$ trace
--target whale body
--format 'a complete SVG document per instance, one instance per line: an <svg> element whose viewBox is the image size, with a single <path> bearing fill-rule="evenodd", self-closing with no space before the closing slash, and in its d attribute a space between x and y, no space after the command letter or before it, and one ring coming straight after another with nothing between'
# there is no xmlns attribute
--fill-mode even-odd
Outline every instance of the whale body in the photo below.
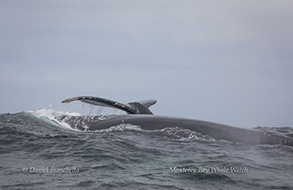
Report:
<svg viewBox="0 0 293 190"><path fill-rule="evenodd" d="M197 132L211 137L216 140L224 140L236 143L253 144L265 144L276 145L276 144L293 146L293 139L291 135L286 135L270 131L262 130L240 128L216 123L198 120L163 116L154 115L149 109L150 106L156 103L156 100L148 100L137 102L132 102L127 104L123 104L118 102L102 98L86 96L80 96L62 101L62 103L68 103L74 101L80 101L91 104L100 106L116 108L126 111L129 115L110 115L102 116L98 115L88 116L73 116L67 117L65 116L57 118L60 121L64 121L72 127L80 130L95 131L106 129L123 124L128 124L138 126L144 130L158 130L166 128L182 128Z"/></svg>

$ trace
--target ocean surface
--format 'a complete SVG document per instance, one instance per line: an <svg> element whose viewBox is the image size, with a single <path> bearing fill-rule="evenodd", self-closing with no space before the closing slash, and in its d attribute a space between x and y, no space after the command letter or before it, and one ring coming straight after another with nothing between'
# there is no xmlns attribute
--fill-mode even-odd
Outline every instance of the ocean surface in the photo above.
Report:
<svg viewBox="0 0 293 190"><path fill-rule="evenodd" d="M65 113L50 109L37 109L39 110L8 114L0 114L0 189L33 189L37 190L42 189L133 189L150 190L157 189L182 190L205 189L209 190L216 189L293 189L293 147L281 145L247 145L222 141L217 141L211 138L192 131L178 128L167 128L162 130L148 131L143 130L138 126L124 125L114 126L106 130L91 132L73 130L69 125L57 121L54 117L62 115L74 116L76 113ZM277 131L281 133L293 133L293 128L287 127L265 128L257 127L263 129Z"/></svg>

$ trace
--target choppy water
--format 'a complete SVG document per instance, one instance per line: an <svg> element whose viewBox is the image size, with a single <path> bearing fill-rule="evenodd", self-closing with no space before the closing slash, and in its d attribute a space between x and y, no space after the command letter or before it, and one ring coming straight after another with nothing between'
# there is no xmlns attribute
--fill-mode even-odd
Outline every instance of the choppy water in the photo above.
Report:
<svg viewBox="0 0 293 190"><path fill-rule="evenodd" d="M172 190L189 189L293 189L293 148L281 145L250 145L236 144L225 141L216 141L209 137L187 130L177 128L173 129L169 128L156 131L145 131L136 126L125 125L115 126L110 129L96 132L84 132L73 130L69 126L54 119L56 115L65 114L72 115L72 114L43 109L35 111L0 115L0 188L5 189L168 189ZM293 128L269 128L269 130L277 130L283 133L293 133Z"/></svg>

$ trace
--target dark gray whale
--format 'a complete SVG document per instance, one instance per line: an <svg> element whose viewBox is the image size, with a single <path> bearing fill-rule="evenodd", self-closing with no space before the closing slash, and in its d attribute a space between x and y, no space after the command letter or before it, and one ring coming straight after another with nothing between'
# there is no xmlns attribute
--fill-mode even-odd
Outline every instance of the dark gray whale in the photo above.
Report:
<svg viewBox="0 0 293 190"><path fill-rule="evenodd" d="M166 128L173 128L175 127L187 129L209 136L217 140L224 140L232 142L237 142L247 144L267 144L276 145L276 144L293 146L293 139L291 135L286 135L264 130L248 129L239 128L231 126L209 122L197 120L163 116L159 116L153 115L149 108L152 105L156 103L156 100L147 100L139 102L134 102L126 104L122 104L114 101L95 97L82 96L64 100L62 103L67 103L78 100L90 104L115 108L126 111L129 115L114 115L102 116L98 115L88 116L73 116L67 117L65 116L57 118L60 121L64 121L74 128L81 130L94 131L105 129L123 124L129 124L138 126L145 130L158 130Z"/></svg>

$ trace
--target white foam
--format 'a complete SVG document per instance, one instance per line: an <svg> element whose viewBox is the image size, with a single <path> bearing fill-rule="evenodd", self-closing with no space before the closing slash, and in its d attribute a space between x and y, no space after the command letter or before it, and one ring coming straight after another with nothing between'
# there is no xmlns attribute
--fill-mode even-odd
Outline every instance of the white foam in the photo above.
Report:
<svg viewBox="0 0 293 190"><path fill-rule="evenodd" d="M68 129L75 130L68 124L64 122L60 121L57 120L56 117L64 115L69 116L80 116L81 114L73 112L74 113L58 111L53 109L48 109L40 108L33 111L30 110L26 112L29 113L38 118L48 120L46 121L51 121L50 123L54 124L58 124L63 127Z"/></svg>
<svg viewBox="0 0 293 190"><path fill-rule="evenodd" d="M186 129L179 128L175 127L177 128L165 128L160 131L165 134L164 138L168 138L180 140L184 141L187 140L197 140L210 141L214 141L214 139L207 135L203 135L200 133Z"/></svg>
<svg viewBox="0 0 293 190"><path fill-rule="evenodd" d="M128 124L120 124L120 125L109 127L111 128L99 130L96 132L105 132L120 131L130 130L139 131L143 131L140 126Z"/></svg>

